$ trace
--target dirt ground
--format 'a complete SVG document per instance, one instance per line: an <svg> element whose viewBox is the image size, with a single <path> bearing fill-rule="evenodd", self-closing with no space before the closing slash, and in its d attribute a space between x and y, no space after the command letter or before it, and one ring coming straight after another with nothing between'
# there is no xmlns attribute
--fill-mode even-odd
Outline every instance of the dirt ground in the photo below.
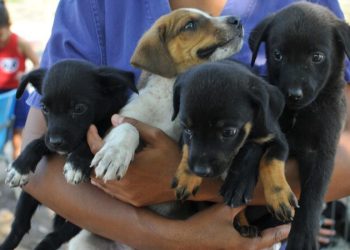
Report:
<svg viewBox="0 0 350 250"><path fill-rule="evenodd" d="M49 36L55 8L59 0L8 0L6 1L12 17L12 29L17 33L29 40L39 57ZM2 242L5 236L8 234L13 217L13 213L16 203L16 199L15 192L4 184L4 175L5 163L0 160L0 242ZM51 221L53 217L53 212L44 207L40 207L33 219L32 224L32 228L29 234L25 236L21 244L17 249L20 250L31 250L51 229ZM340 250L345 250L350 248L345 242L340 239L337 240L337 245L327 249ZM350 21L350 0L340 0L346 16ZM66 250L67 246L63 246L60 250ZM10 154L10 147L7 148L7 153Z"/></svg>

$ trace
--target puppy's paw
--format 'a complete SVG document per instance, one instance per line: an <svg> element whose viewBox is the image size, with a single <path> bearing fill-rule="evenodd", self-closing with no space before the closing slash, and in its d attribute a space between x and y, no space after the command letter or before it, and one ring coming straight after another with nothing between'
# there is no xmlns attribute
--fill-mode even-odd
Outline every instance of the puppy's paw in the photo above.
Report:
<svg viewBox="0 0 350 250"><path fill-rule="evenodd" d="M96 176L102 178L106 181L115 179L119 180L124 177L131 161L132 161L135 151L139 143L139 135L137 130L132 125L128 124L123 124L113 129L107 137L106 142L102 148L94 157L91 163L91 167L95 167L95 172Z"/></svg>
<svg viewBox="0 0 350 250"><path fill-rule="evenodd" d="M195 175L191 173L187 170L183 171L179 168L176 174L176 175L173 179L172 186L170 187L175 188L175 191L176 199L181 200L186 200L191 195L196 195L199 189L200 185L202 181L202 178Z"/></svg>
<svg viewBox="0 0 350 250"><path fill-rule="evenodd" d="M17 187L22 186L28 183L29 179L29 173L23 174L24 173L20 173L14 168L12 164L7 168L7 176L5 180L5 183L9 185L11 187Z"/></svg>
<svg viewBox="0 0 350 250"><path fill-rule="evenodd" d="M224 183L220 190L220 194L223 196L224 200L225 203L231 207L236 207L247 204L252 198L253 192L256 185L256 179L253 175L249 178L242 178L242 176L238 175L233 178L227 177L229 178L226 178Z"/></svg>
<svg viewBox="0 0 350 250"><path fill-rule="evenodd" d="M91 164L92 166L96 166L95 171L96 176L102 178L106 181L115 179L119 180L124 177L131 161L133 158L134 152L129 149L127 145L121 146L109 146L107 143L95 156Z"/></svg>
<svg viewBox="0 0 350 250"><path fill-rule="evenodd" d="M288 222L293 220L295 212L294 208L299 207L297 198L296 197L290 188L288 184L281 186L272 186L267 190L265 190L265 198L267 202L267 207L270 212L279 220L283 222Z"/></svg>
<svg viewBox="0 0 350 250"><path fill-rule="evenodd" d="M261 235L261 233L257 226L249 225L249 224L246 218L245 213L246 212L242 211L238 214L237 214L233 221L233 225L235 229L239 232L241 236L251 238L257 237Z"/></svg>
<svg viewBox="0 0 350 250"><path fill-rule="evenodd" d="M78 184L86 180L87 177L86 176L81 169L76 168L71 162L66 162L64 166L64 175L68 183L73 184Z"/></svg>

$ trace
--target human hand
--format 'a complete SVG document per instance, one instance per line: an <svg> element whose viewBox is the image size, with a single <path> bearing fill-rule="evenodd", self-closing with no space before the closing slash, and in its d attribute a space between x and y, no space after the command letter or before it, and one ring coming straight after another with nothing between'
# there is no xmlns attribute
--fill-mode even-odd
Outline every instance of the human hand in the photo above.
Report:
<svg viewBox="0 0 350 250"><path fill-rule="evenodd" d="M136 153L134 158L126 174L122 180L118 181L109 181L105 182L101 179L92 177L92 183L119 200L137 206L142 206L159 203L175 199L174 191L171 188L171 181L174 175L176 169L181 158L181 153L179 150L178 144L174 141L158 128L154 128L136 120L128 118L124 118L118 115L114 115L111 120L114 127L124 122L128 122L137 128L142 138L146 145L140 152ZM91 151L95 153L102 147L103 142L99 135L95 126L91 126L87 136Z"/></svg>
<svg viewBox="0 0 350 250"><path fill-rule="evenodd" d="M321 227L319 231L318 238L319 243L323 245L328 245L330 242L331 244L332 236L336 236L336 231L330 228L333 226L334 226L335 222L333 219L325 218L324 218L322 222L322 223Z"/></svg>
<svg viewBox="0 0 350 250"><path fill-rule="evenodd" d="M218 204L198 213L187 220L182 222L183 224L181 230L178 230L180 235L175 235L173 236L183 240L184 244L188 244L188 246L181 247L181 249L237 249L241 250L250 249L261 249L269 247L279 242L287 237L290 230L290 225L283 225L276 227L267 229L262 232L260 237L252 238L246 238L241 236L233 227L233 219L240 211L244 209L244 206L236 208L230 208L228 205Z"/></svg>

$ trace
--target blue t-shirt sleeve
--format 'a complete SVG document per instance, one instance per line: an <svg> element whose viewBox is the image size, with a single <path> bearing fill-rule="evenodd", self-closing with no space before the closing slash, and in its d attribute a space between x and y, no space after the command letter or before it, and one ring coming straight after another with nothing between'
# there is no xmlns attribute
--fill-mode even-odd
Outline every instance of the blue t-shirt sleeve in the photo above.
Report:
<svg viewBox="0 0 350 250"><path fill-rule="evenodd" d="M106 60L104 50L104 31L101 25L104 21L103 1L89 1L88 5L86 1L76 0L64 1L66 0L61 0L58 5L55 16L52 31L41 60L41 67L48 68L53 64L63 59L72 58L86 60L98 65L105 64ZM35 91L27 98L27 103L32 106L39 108L41 96Z"/></svg>

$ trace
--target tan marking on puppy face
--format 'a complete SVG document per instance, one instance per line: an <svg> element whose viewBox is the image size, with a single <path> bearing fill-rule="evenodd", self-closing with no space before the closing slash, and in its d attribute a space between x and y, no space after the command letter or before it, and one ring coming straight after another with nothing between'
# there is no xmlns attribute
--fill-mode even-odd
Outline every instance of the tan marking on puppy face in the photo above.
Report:
<svg viewBox="0 0 350 250"><path fill-rule="evenodd" d="M268 134L267 136L258 138L253 140L255 141L255 142L259 144L263 144L272 140L275 136L272 134Z"/></svg>
<svg viewBox="0 0 350 250"><path fill-rule="evenodd" d="M243 30L228 22L228 17L212 17L202 11L193 9L178 9L158 19L155 23L142 37L131 59L131 63L135 66L140 68L165 77L173 77L182 72L195 65L208 61L218 60L226 58L239 51L242 45Z"/></svg>
<svg viewBox="0 0 350 250"><path fill-rule="evenodd" d="M251 122L247 122L243 127L244 133L245 133L243 138L241 142L238 146L234 151L233 153L233 157L235 156L242 147L246 141L246 140L248 137L250 133L253 126Z"/></svg>
<svg viewBox="0 0 350 250"><path fill-rule="evenodd" d="M259 173L259 177L263 185L265 197L269 209L276 217L278 219L282 221L289 221L293 219L295 212L294 207L297 206L297 200L288 183L285 177L285 164L283 161L276 159L267 159L266 152L260 162Z"/></svg>

